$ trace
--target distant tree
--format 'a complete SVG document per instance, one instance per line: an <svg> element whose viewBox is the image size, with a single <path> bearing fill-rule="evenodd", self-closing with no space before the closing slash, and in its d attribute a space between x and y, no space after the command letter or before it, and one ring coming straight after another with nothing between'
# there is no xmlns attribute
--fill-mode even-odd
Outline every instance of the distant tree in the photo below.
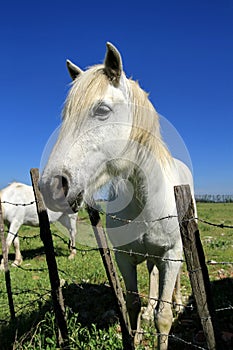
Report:
<svg viewBox="0 0 233 350"><path fill-rule="evenodd" d="M197 202L212 203L233 203L233 195L219 195L221 194L215 195L208 194L204 194L202 195L195 195L195 199Z"/></svg>

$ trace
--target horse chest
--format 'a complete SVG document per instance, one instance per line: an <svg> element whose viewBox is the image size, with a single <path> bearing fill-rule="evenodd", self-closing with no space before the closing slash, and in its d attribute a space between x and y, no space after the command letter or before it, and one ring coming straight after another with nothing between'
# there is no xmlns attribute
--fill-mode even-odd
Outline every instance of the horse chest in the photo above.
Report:
<svg viewBox="0 0 233 350"><path fill-rule="evenodd" d="M165 235L161 232L161 228L156 230L149 230L136 239L136 240L129 243L120 248L120 251L126 251L131 258L134 264L138 264L147 259L148 255L153 261L153 258L162 257L168 250L172 248L172 245L170 237Z"/></svg>

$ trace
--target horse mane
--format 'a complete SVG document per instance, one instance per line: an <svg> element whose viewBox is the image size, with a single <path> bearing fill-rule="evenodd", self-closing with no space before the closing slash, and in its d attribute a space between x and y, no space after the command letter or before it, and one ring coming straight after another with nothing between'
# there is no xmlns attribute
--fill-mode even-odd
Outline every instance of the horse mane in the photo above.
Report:
<svg viewBox="0 0 233 350"><path fill-rule="evenodd" d="M135 80L125 78L128 92L131 102L133 117L133 125L130 137L130 140L134 141L148 150L155 156L157 161L164 165L171 159L171 156L161 137L160 128L159 117L155 109L149 99L147 94L139 85ZM105 72L103 63L91 67L77 77L71 84L71 88L66 99L63 111L63 120L68 117L68 122L64 123L62 127L68 129L70 124L75 120L77 128L80 128L86 117L86 112L92 109L96 100L101 101L104 97L108 86L110 82Z"/></svg>
<svg viewBox="0 0 233 350"><path fill-rule="evenodd" d="M171 160L171 155L162 139L160 129L159 116L149 99L147 94L139 85L136 81L130 79L128 80L130 87L131 97L133 113L133 125L130 138L135 141L140 145L143 145L147 151L149 151L155 156L157 161L162 165L164 165Z"/></svg>

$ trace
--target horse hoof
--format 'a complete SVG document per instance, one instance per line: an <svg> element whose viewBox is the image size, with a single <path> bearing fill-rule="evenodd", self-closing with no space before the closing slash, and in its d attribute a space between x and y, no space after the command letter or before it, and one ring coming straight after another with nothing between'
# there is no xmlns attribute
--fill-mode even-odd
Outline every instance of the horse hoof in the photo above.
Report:
<svg viewBox="0 0 233 350"><path fill-rule="evenodd" d="M68 258L69 260L73 260L74 259L76 254L75 253L71 253Z"/></svg>
<svg viewBox="0 0 233 350"><path fill-rule="evenodd" d="M141 344L143 336L142 338L142 331L136 331L134 338L134 345L137 346Z"/></svg>
<svg viewBox="0 0 233 350"><path fill-rule="evenodd" d="M181 305L176 305L175 308L175 312L177 315L183 313L185 309L185 307Z"/></svg>
<svg viewBox="0 0 233 350"><path fill-rule="evenodd" d="M13 267L17 267L21 265L23 260L21 259L16 259L12 264L11 266Z"/></svg>
<svg viewBox="0 0 233 350"><path fill-rule="evenodd" d="M144 307L142 309L142 319L148 323L150 323L154 321L154 318L153 309L149 309Z"/></svg>
<svg viewBox="0 0 233 350"><path fill-rule="evenodd" d="M74 248L73 251L72 249L68 258L69 260L73 260L75 258L76 254L76 250Z"/></svg>
<svg viewBox="0 0 233 350"><path fill-rule="evenodd" d="M185 307L182 303L182 300L177 301L174 305L174 310L177 315L184 312Z"/></svg>

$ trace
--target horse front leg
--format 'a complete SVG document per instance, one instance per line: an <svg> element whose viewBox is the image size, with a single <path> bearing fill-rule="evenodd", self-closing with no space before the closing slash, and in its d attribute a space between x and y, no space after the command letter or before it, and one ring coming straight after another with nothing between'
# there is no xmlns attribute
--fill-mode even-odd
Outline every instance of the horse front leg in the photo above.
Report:
<svg viewBox="0 0 233 350"><path fill-rule="evenodd" d="M184 309L183 305L182 304L181 284L180 282L181 274L181 267L178 273L177 277L173 294L173 302L175 307L175 311L178 313L181 313Z"/></svg>
<svg viewBox="0 0 233 350"><path fill-rule="evenodd" d="M172 304L172 299L175 286L180 269L180 262L171 262L167 261L165 262L160 262L159 267L158 265L159 271L159 300L156 307L155 312L155 325L157 329L158 333L158 350L167 350L168 344L168 337L172 324L173 319Z"/></svg>
<svg viewBox="0 0 233 350"><path fill-rule="evenodd" d="M143 319L149 322L153 320L154 318L154 311L157 303L158 297L158 289L159 273L157 267L152 262L148 261L147 262L147 267L149 274L149 293L148 304L145 310L142 315Z"/></svg>

